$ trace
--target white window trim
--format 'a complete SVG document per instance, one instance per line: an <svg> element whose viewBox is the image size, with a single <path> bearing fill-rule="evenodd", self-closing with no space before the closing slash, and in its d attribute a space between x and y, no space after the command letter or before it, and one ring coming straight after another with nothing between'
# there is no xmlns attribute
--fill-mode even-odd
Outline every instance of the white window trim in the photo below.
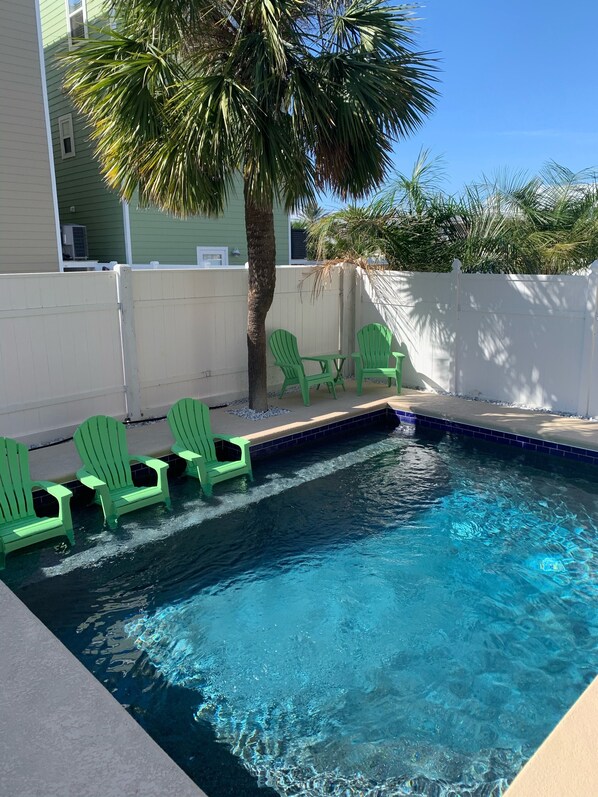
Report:
<svg viewBox="0 0 598 797"><path fill-rule="evenodd" d="M72 12L70 11L69 0L65 0L66 20L68 43L69 50L75 49L76 47L80 45L80 40L73 41L71 34L71 18L82 10L84 30L84 37L86 40L89 36L88 31L87 4L87 0L82 0L82 8Z"/></svg>
<svg viewBox="0 0 598 797"><path fill-rule="evenodd" d="M208 253L215 253L222 256L222 268L229 266L228 251L229 253L228 247L210 246L197 246L197 263L200 268L219 268L216 266L206 266L203 262L202 255Z"/></svg>
<svg viewBox="0 0 598 797"><path fill-rule="evenodd" d="M73 119L72 114L66 114L57 118L61 154L62 160L74 157L76 154ZM70 127L71 152L66 153L64 146L64 138L62 129L64 121L68 123Z"/></svg>

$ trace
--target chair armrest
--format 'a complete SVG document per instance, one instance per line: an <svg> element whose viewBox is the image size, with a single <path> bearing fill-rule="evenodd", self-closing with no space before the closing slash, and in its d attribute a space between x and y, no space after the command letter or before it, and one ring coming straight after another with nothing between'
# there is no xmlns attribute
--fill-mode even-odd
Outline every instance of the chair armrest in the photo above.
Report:
<svg viewBox="0 0 598 797"><path fill-rule="evenodd" d="M246 448L250 446L251 442L250 440L244 437L238 437L226 435L225 434L215 433L214 436L215 438L223 440L237 446L242 449Z"/></svg>
<svg viewBox="0 0 598 797"><path fill-rule="evenodd" d="M32 486L41 488L58 500L66 498L70 499L73 495L71 490L63 485L48 481L35 481Z"/></svg>
<svg viewBox="0 0 598 797"><path fill-rule="evenodd" d="M108 485L103 481L94 475L89 473L84 469L79 469L76 474L78 480L84 485L98 494L103 508L105 518L109 525L114 524L116 521L113 502Z"/></svg>
<svg viewBox="0 0 598 797"><path fill-rule="evenodd" d="M48 481L38 481L33 483L33 487L40 487L46 491L57 500L59 510L58 517L67 532L71 532L73 528L72 517L71 513L70 500L72 496L72 491L63 485Z"/></svg>
<svg viewBox="0 0 598 797"><path fill-rule="evenodd" d="M362 357L361 353L352 353L351 356L354 359L361 359Z"/></svg>
<svg viewBox="0 0 598 797"><path fill-rule="evenodd" d="M85 486L93 490L102 490L102 488L108 489L106 483L94 475L89 473L84 469L79 469L76 474L77 479Z"/></svg>
<svg viewBox="0 0 598 797"><path fill-rule="evenodd" d="M391 352L391 354L397 361L400 360L404 359L406 355L404 353L398 352Z"/></svg>
<svg viewBox="0 0 598 797"><path fill-rule="evenodd" d="M171 449L173 452L196 468L202 485L208 485L207 472L207 461L205 457L196 452L191 451L184 448L178 444L174 444Z"/></svg>
<svg viewBox="0 0 598 797"><path fill-rule="evenodd" d="M151 468L157 472L168 468L168 463L167 463L160 459L138 455L129 455L129 462L133 462L137 461Z"/></svg>
<svg viewBox="0 0 598 797"><path fill-rule="evenodd" d="M171 451L188 462L195 463L205 458L196 452L191 451L183 448L182 446L176 444L171 447Z"/></svg>
<svg viewBox="0 0 598 797"><path fill-rule="evenodd" d="M157 475L157 486L162 492L168 506L169 501L168 478L167 472L169 467L167 463L160 459L138 455L129 455L129 462L137 461L145 465L154 471Z"/></svg>

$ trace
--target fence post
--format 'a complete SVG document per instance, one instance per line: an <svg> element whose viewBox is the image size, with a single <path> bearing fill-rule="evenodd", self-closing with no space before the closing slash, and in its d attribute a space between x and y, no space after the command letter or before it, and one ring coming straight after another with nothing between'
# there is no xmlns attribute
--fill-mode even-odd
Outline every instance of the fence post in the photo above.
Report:
<svg viewBox="0 0 598 797"><path fill-rule="evenodd" d="M136 336L134 320L134 312L132 278L132 268L124 265L115 265L114 269L117 281L117 296L119 304L119 312L124 386L128 420L134 421L142 419L140 384L138 366Z"/></svg>
<svg viewBox="0 0 598 797"><path fill-rule="evenodd" d="M594 368L596 356L596 340L598 332L598 260L595 260L590 266L586 296L586 303L584 325L584 331L582 347L582 357L581 376L578 400L578 415L588 416L591 410L593 395Z"/></svg>
<svg viewBox="0 0 598 797"><path fill-rule="evenodd" d="M340 350L347 358L344 365L344 376L352 376L354 371L353 360L350 354L354 351L355 339L356 283L356 266L350 262L342 264L341 279L340 336Z"/></svg>
<svg viewBox="0 0 598 797"><path fill-rule="evenodd" d="M454 259L451 267L453 279L454 295L454 310L455 314L454 321L455 325L454 330L454 343L453 366L451 376L451 380L450 393L459 394L459 368L460 324L461 302L461 277L462 265L460 260Z"/></svg>

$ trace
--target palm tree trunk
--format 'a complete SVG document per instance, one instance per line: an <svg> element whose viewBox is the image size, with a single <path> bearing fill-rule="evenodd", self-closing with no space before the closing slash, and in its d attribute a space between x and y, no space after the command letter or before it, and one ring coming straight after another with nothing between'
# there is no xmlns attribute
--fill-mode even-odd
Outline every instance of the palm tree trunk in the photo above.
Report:
<svg viewBox="0 0 598 797"><path fill-rule="evenodd" d="M268 410L267 395L266 338L265 320L273 300L276 277L276 255L273 210L273 203L268 207L258 206L250 200L246 184L244 191L245 207L245 223L248 253L249 272L248 277L248 310L247 327L249 407L257 411L264 411Z"/></svg>

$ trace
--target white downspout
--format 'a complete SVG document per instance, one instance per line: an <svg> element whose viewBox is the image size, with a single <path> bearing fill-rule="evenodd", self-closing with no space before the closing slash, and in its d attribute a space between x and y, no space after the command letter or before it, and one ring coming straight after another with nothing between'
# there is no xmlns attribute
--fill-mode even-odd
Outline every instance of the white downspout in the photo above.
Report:
<svg viewBox="0 0 598 797"><path fill-rule="evenodd" d="M126 264L130 266L133 264L132 245L129 209L129 204L126 200L121 200L123 216L124 243L125 247L125 258Z"/></svg>

